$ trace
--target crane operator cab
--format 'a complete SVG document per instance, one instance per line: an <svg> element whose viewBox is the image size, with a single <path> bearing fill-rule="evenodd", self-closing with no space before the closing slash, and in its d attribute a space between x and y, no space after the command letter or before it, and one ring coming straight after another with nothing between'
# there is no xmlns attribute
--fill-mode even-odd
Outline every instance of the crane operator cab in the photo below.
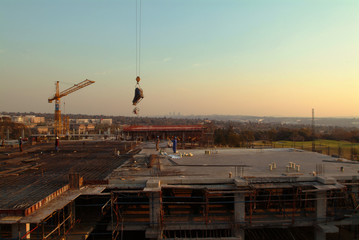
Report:
<svg viewBox="0 0 359 240"><path fill-rule="evenodd" d="M143 91L139 84L140 80L140 77L138 76L137 75L136 80L137 84L136 82L135 94L132 103L133 101L133 105L135 106L144 98ZM139 112L139 108L135 107L133 111L133 113L137 115Z"/></svg>

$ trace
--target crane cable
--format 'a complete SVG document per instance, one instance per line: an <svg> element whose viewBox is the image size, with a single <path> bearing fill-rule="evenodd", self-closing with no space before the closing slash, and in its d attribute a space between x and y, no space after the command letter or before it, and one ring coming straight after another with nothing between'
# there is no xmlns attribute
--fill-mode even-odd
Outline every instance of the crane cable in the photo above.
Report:
<svg viewBox="0 0 359 240"><path fill-rule="evenodd" d="M133 101L132 101L135 106L143 99L143 91L139 84L141 79L140 80L141 68L141 30L142 10L142 0L135 0L136 2L136 78L135 95ZM134 114L138 115L139 111L139 107L135 107L133 110Z"/></svg>
<svg viewBox="0 0 359 240"><path fill-rule="evenodd" d="M140 76L141 72L141 31L142 5L142 0L136 0L136 76Z"/></svg>

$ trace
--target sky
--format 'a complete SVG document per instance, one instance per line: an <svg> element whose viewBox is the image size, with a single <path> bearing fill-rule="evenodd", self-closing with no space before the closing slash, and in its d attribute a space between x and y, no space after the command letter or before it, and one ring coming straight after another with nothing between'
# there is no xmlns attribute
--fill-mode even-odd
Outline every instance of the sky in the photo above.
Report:
<svg viewBox="0 0 359 240"><path fill-rule="evenodd" d="M140 116L150 116L167 115L173 112L183 115L243 115L268 116L311 117L313 107L317 117L346 117L359 116L359 1L353 0L107 0L0 0L0 112L30 112L53 113L55 103L48 103L47 99L55 94L55 82L60 81L60 92L87 78L96 82L61 99L62 114L94 114L132 116L132 103L136 82L136 75L140 75L144 98L138 105Z"/></svg>

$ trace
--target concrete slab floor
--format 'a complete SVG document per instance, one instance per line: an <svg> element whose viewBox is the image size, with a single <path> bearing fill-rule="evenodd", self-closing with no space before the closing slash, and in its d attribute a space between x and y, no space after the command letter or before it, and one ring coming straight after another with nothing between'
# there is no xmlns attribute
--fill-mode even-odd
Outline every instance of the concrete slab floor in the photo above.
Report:
<svg viewBox="0 0 359 240"><path fill-rule="evenodd" d="M346 178L352 176L357 176L359 171L359 162L335 158L322 154L293 149L248 149L236 148L198 149L178 150L177 154L173 153L172 149L166 147L165 143L161 142L162 155L155 150L155 144L151 142L142 143L142 151L136 156L140 158L155 154L159 155L161 166L161 173L157 175L161 178L177 177L182 178L226 178L235 177L243 174L244 177L281 177L286 176L309 177L315 174L337 178ZM132 179L145 179L151 176L150 170L146 169L135 169L137 170L119 168L128 172ZM270 164L276 163L274 167L270 171ZM194 156L185 156L183 155L191 153ZM317 172L319 166L321 172ZM288 167L292 163L292 168ZM209 155L207 151L211 151ZM243 171L240 167L243 166Z"/></svg>

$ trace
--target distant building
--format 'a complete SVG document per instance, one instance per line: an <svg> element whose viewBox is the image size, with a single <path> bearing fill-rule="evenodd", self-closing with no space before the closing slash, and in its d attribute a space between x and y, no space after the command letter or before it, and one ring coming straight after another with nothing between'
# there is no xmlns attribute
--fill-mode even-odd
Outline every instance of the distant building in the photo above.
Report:
<svg viewBox="0 0 359 240"><path fill-rule="evenodd" d="M22 116L13 116L12 119L13 122L22 123L24 122L24 117Z"/></svg>
<svg viewBox="0 0 359 240"><path fill-rule="evenodd" d="M49 132L49 128L46 126L37 126L37 128L36 128L38 133L41 134L47 134Z"/></svg>
<svg viewBox="0 0 359 240"><path fill-rule="evenodd" d="M89 123L90 120L88 119L76 119L76 124L82 124Z"/></svg>
<svg viewBox="0 0 359 240"><path fill-rule="evenodd" d="M101 119L100 123L103 124L112 125L112 119Z"/></svg>
<svg viewBox="0 0 359 240"><path fill-rule="evenodd" d="M77 127L77 132L84 133L90 133L95 131L95 124L79 124Z"/></svg>
<svg viewBox="0 0 359 240"><path fill-rule="evenodd" d="M34 115L27 115L23 116L12 116L11 118L13 122L29 124L32 123L37 124L46 122L45 121L45 117L38 117Z"/></svg>
<svg viewBox="0 0 359 240"><path fill-rule="evenodd" d="M95 130L95 125L93 124L88 124L86 127L87 131L90 132Z"/></svg>
<svg viewBox="0 0 359 240"><path fill-rule="evenodd" d="M11 121L11 116L7 115L0 115L0 122L9 121Z"/></svg>
<svg viewBox="0 0 359 240"><path fill-rule="evenodd" d="M100 119L71 119L71 122L75 122L77 124L90 124L88 123L95 124L100 123ZM112 122L112 119L111 120Z"/></svg>
<svg viewBox="0 0 359 240"><path fill-rule="evenodd" d="M34 123L36 124L40 123L44 123L45 121L45 117L37 117L34 115L27 115L23 117L24 122L27 123Z"/></svg>
<svg viewBox="0 0 359 240"><path fill-rule="evenodd" d="M81 133L85 133L86 132L86 128L87 129L85 124L80 124L78 127L78 132Z"/></svg>
<svg viewBox="0 0 359 240"><path fill-rule="evenodd" d="M37 123L35 124L41 123L45 123L45 117L35 117L32 119L32 123Z"/></svg>
<svg viewBox="0 0 359 240"><path fill-rule="evenodd" d="M92 124L96 124L100 123L101 119L90 119L90 121Z"/></svg>
<svg viewBox="0 0 359 240"><path fill-rule="evenodd" d="M32 119L35 118L35 115L26 115L24 116L23 117L23 121L24 123L28 123L32 122Z"/></svg>

